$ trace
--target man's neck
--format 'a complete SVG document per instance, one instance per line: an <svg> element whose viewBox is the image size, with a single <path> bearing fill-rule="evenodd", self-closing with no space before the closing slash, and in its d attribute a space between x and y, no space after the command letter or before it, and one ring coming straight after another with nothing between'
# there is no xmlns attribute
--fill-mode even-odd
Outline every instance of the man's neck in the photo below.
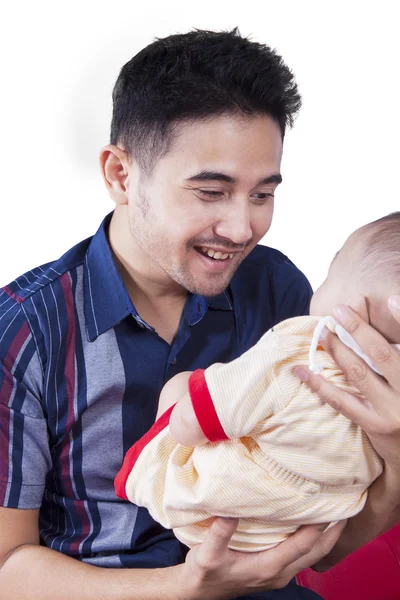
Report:
<svg viewBox="0 0 400 600"><path fill-rule="evenodd" d="M184 305L188 294L187 290L173 280L148 258L142 250L131 238L127 240L118 228L114 229L112 218L108 234L110 245L112 249L117 266L128 293L140 317L156 330L169 344L175 337Z"/></svg>
<svg viewBox="0 0 400 600"><path fill-rule="evenodd" d="M173 296L169 294L164 296L157 295L153 296L143 292L140 288L133 286L133 291L130 295L136 310L144 321L154 328L158 335L170 344L173 342L178 330L181 317L187 294L185 296L179 295Z"/></svg>

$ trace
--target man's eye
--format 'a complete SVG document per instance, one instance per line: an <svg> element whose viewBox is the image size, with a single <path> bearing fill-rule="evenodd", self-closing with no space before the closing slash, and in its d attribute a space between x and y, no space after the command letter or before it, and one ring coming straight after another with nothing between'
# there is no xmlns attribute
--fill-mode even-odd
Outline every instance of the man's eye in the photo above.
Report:
<svg viewBox="0 0 400 600"><path fill-rule="evenodd" d="M218 198L223 196L224 194L223 192L214 190L204 190L198 189L200 190L196 190L203 196L206 196L210 198Z"/></svg>
<svg viewBox="0 0 400 600"><path fill-rule="evenodd" d="M261 203L266 201L271 198L274 198L274 194L270 193L255 193L257 194L253 194L252 197L253 198Z"/></svg>

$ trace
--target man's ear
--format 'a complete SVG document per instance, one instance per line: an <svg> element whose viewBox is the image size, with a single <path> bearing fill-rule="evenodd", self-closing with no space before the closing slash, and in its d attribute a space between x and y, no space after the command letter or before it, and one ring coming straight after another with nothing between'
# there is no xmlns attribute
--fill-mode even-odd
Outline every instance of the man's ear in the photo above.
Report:
<svg viewBox="0 0 400 600"><path fill-rule="evenodd" d="M114 145L107 145L101 150L99 158L100 165L104 180L110 196L117 205L128 205L128 183L129 179L131 162L126 151L118 146Z"/></svg>
<svg viewBox="0 0 400 600"><path fill-rule="evenodd" d="M350 308L360 316L368 323L370 322L370 318L368 306L368 302L365 296L360 294L355 296L350 297L347 303Z"/></svg>

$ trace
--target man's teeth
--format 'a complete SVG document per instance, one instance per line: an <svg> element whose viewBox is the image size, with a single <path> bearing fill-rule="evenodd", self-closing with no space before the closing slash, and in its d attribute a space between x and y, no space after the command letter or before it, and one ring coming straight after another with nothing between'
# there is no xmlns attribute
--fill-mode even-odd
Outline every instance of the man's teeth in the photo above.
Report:
<svg viewBox="0 0 400 600"><path fill-rule="evenodd" d="M215 251L206 247L202 247L201 250L203 253L214 259L220 260L224 260L228 258L233 258L234 254L232 253L222 253L218 251Z"/></svg>

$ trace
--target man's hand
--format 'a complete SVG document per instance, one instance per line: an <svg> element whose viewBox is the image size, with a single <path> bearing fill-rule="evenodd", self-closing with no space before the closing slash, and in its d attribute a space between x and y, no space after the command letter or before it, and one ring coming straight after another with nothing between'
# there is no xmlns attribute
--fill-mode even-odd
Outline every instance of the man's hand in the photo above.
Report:
<svg viewBox="0 0 400 600"><path fill-rule="evenodd" d="M187 555L186 562L181 571L181 597L187 600L216 600L236 598L246 594L283 588L298 572L312 565L328 553L335 544L345 526L345 522L339 523L325 532L326 524L309 526L304 526L286 540L272 549L255 553L247 553L230 550L227 545L237 526L238 519L216 518L211 527L203 543L193 548Z"/></svg>
<svg viewBox="0 0 400 600"><path fill-rule="evenodd" d="M296 367L295 372L322 400L360 426L368 435L375 449L385 462L387 468L395 470L400 480L400 356L383 337L347 306L340 306L334 312L335 317L340 323L354 338L361 348L370 358L383 375L386 381L371 370L362 359L341 343L337 336L326 330L326 336L321 342L348 379L364 395L363 400L336 387L322 376L313 374L304 367ZM388 305L395 319L400 323L400 310L389 302Z"/></svg>
<svg viewBox="0 0 400 600"><path fill-rule="evenodd" d="M394 526L400 522L400 356L387 341L358 315L348 307L340 306L334 313L335 317L354 338L363 351L368 355L385 378L380 377L369 368L366 363L348 348L334 335L326 330L325 338L321 342L348 379L362 394L364 398L359 398L336 387L322 376L313 374L306 368L301 366L294 368L297 375L325 402L357 424L367 433L372 444L385 463L382 475L370 486L366 504L361 512L349 520L338 542L331 552L316 566L324 568L334 565L355 550ZM389 298L388 305L394 318L400 324L400 296Z"/></svg>

